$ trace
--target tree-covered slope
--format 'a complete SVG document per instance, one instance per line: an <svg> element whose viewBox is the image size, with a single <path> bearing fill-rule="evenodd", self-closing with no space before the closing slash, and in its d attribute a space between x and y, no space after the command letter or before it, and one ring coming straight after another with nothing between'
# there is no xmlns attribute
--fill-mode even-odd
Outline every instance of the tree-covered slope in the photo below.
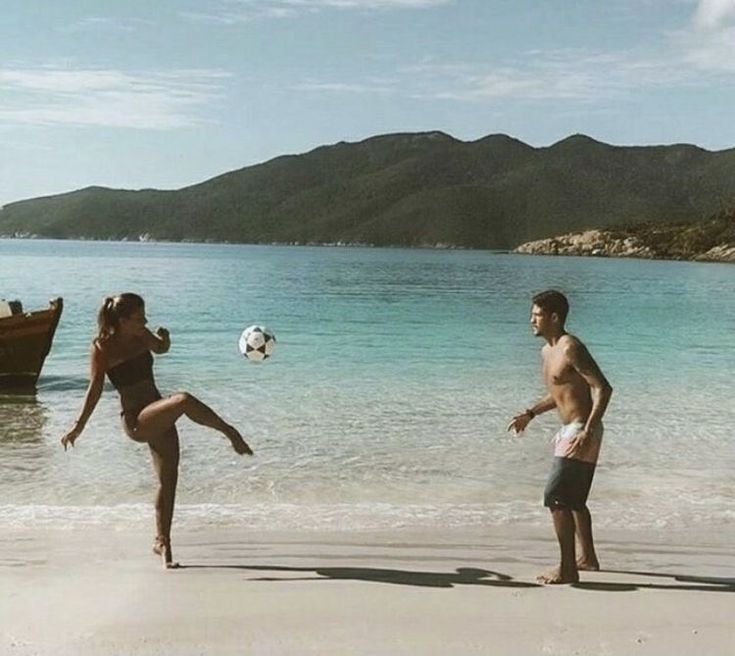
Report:
<svg viewBox="0 0 735 656"><path fill-rule="evenodd" d="M356 242L386 245L440 245L487 248L509 248L525 241L597 226L693 219L706 215L735 198L735 150L711 152L692 146L616 147L577 134L547 148L534 148L504 135L492 135L474 142L463 142L439 132L377 136L358 143L339 143L299 155L286 156L218 176L210 180L175 191L126 191L92 187L66 194L11 203L0 210L0 234L29 234L61 238L136 239L145 234L154 239L249 242Z"/></svg>

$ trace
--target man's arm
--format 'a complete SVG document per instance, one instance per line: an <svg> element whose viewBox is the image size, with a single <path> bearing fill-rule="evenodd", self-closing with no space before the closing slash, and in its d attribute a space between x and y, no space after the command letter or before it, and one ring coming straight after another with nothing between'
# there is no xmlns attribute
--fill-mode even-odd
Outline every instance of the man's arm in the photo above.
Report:
<svg viewBox="0 0 735 656"><path fill-rule="evenodd" d="M556 407L556 403L551 394L547 394L522 413L514 416L507 428L508 431L513 430L517 434L523 432L532 419L541 413L546 412Z"/></svg>
<svg viewBox="0 0 735 656"><path fill-rule="evenodd" d="M592 400L592 407L584 427L584 432L591 433L600 423L609 403L613 391L612 387L583 343L574 338L566 349L566 354L570 364L579 374L589 386Z"/></svg>

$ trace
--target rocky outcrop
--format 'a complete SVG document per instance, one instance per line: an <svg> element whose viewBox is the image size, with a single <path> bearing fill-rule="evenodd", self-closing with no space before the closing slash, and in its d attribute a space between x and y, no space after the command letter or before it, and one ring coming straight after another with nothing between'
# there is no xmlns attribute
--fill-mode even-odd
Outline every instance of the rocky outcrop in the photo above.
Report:
<svg viewBox="0 0 735 656"><path fill-rule="evenodd" d="M609 257L624 257L729 262L735 262L735 208L723 210L704 221L691 223L644 224L621 228L600 228L523 243L515 249L515 253L536 254Z"/></svg>
<svg viewBox="0 0 735 656"><path fill-rule="evenodd" d="M594 229L579 233L570 233L559 236L525 243L517 247L513 252L529 254L564 255L610 257L631 257L652 258L656 256L649 248L634 237L615 237L610 231Z"/></svg>
<svg viewBox="0 0 735 656"><path fill-rule="evenodd" d="M723 244L712 248L695 259L702 261L708 261L731 262L735 263L735 245L731 244Z"/></svg>

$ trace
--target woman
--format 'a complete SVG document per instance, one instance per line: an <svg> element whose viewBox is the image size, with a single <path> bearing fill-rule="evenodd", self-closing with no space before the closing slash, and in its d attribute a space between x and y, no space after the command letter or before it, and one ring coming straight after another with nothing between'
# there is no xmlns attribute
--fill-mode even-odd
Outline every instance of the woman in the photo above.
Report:
<svg viewBox="0 0 735 656"><path fill-rule="evenodd" d="M195 422L214 429L227 436L237 454L252 454L251 450L238 431L202 402L186 392L180 392L163 399L155 385L152 368L153 360L151 353L166 353L170 347L169 332L160 326L154 333L148 329L143 298L136 294L126 293L106 298L98 314L98 334L91 347L90 380L81 412L73 427L61 440L65 450L79 437L101 396L105 373L119 393L122 407L121 418L124 431L133 440L148 444L159 483L155 502L157 533L153 548L155 553L162 556L165 568L179 567L173 560L170 535L178 473L179 443L175 422L183 415Z"/></svg>

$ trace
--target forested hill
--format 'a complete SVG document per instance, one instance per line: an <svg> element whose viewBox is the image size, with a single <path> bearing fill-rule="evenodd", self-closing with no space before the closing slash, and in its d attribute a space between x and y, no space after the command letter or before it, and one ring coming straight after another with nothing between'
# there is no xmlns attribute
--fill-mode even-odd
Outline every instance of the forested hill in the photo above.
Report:
<svg viewBox="0 0 735 656"><path fill-rule="evenodd" d="M11 203L0 210L0 235L33 235L61 238L190 240L262 243L366 243L378 245L447 246L483 248L512 248L522 242L600 226L700 219L735 199L735 149L713 152L690 145L619 147L601 143L583 135L574 135L549 147L535 148L505 135L492 135L473 142L462 142L440 132L376 136L358 143L339 143L299 155L284 156L175 191L143 190L133 191L91 187L69 193Z"/></svg>

